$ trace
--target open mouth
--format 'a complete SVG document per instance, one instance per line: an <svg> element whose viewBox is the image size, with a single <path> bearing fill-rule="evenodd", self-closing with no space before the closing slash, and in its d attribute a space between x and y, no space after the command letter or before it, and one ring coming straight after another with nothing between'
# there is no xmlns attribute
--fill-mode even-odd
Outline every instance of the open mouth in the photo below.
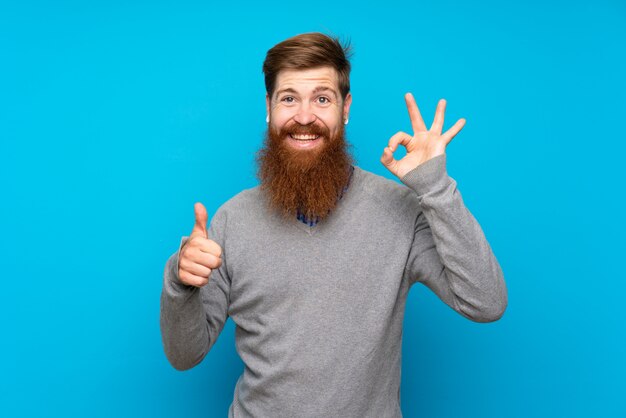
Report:
<svg viewBox="0 0 626 418"><path fill-rule="evenodd" d="M320 136L321 135L301 134L289 134L289 137L294 140L304 142L313 141L319 138Z"/></svg>
<svg viewBox="0 0 626 418"><path fill-rule="evenodd" d="M292 133L287 135L287 141L293 148L300 149L312 149L316 148L322 144L323 139L323 135L315 134L308 134Z"/></svg>

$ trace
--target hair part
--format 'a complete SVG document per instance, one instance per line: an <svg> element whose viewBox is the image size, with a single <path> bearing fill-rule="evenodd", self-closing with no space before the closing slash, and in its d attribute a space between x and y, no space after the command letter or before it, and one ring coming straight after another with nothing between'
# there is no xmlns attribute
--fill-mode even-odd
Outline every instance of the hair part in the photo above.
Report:
<svg viewBox="0 0 626 418"><path fill-rule="evenodd" d="M328 66L333 68L337 71L340 94L344 100L350 91L350 75L351 65L349 59L352 54L352 48L349 40L342 44L338 38L315 32L298 35L278 43L267 52L263 67L263 72L265 76L265 84L267 93L271 99L275 90L276 80L279 72L283 70L303 70Z"/></svg>

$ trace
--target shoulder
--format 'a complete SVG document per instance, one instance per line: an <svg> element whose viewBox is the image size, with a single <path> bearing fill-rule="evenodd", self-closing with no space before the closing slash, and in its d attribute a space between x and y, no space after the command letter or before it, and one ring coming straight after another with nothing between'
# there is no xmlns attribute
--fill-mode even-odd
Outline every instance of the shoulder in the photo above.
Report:
<svg viewBox="0 0 626 418"><path fill-rule="evenodd" d="M244 211L248 211L253 208L260 206L262 203L262 196L259 185L255 187L243 190L224 203L219 209L220 210L234 213Z"/></svg>
<svg viewBox="0 0 626 418"><path fill-rule="evenodd" d="M263 204L262 194L259 186L255 186L255 187L243 190L231 198L221 205L216 213L223 213L233 215L244 213L248 213L252 211L256 212Z"/></svg>
<svg viewBox="0 0 626 418"><path fill-rule="evenodd" d="M229 221L251 216L255 213L257 217L261 212L262 214L263 204L262 196L259 185L255 187L243 190L222 204L217 210L214 215L211 223L224 226Z"/></svg>

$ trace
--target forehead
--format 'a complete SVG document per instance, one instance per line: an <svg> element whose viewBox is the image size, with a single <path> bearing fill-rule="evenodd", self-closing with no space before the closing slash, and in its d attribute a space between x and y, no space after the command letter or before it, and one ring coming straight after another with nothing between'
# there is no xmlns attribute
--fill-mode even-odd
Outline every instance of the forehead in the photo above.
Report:
<svg viewBox="0 0 626 418"><path fill-rule="evenodd" d="M287 89L292 89L304 92L313 90L318 87L326 87L338 91L338 75L336 70L331 67L320 67L311 69L297 70L283 70L279 72L276 81L276 86L275 91Z"/></svg>

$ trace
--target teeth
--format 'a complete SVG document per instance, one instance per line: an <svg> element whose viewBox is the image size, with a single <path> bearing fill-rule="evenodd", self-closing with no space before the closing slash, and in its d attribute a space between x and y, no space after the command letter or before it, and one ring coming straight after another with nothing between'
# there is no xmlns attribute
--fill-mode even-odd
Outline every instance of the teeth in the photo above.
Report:
<svg viewBox="0 0 626 418"><path fill-rule="evenodd" d="M291 138L298 140L314 140L318 138L320 136L316 135L298 135L294 134L290 136L293 137Z"/></svg>

